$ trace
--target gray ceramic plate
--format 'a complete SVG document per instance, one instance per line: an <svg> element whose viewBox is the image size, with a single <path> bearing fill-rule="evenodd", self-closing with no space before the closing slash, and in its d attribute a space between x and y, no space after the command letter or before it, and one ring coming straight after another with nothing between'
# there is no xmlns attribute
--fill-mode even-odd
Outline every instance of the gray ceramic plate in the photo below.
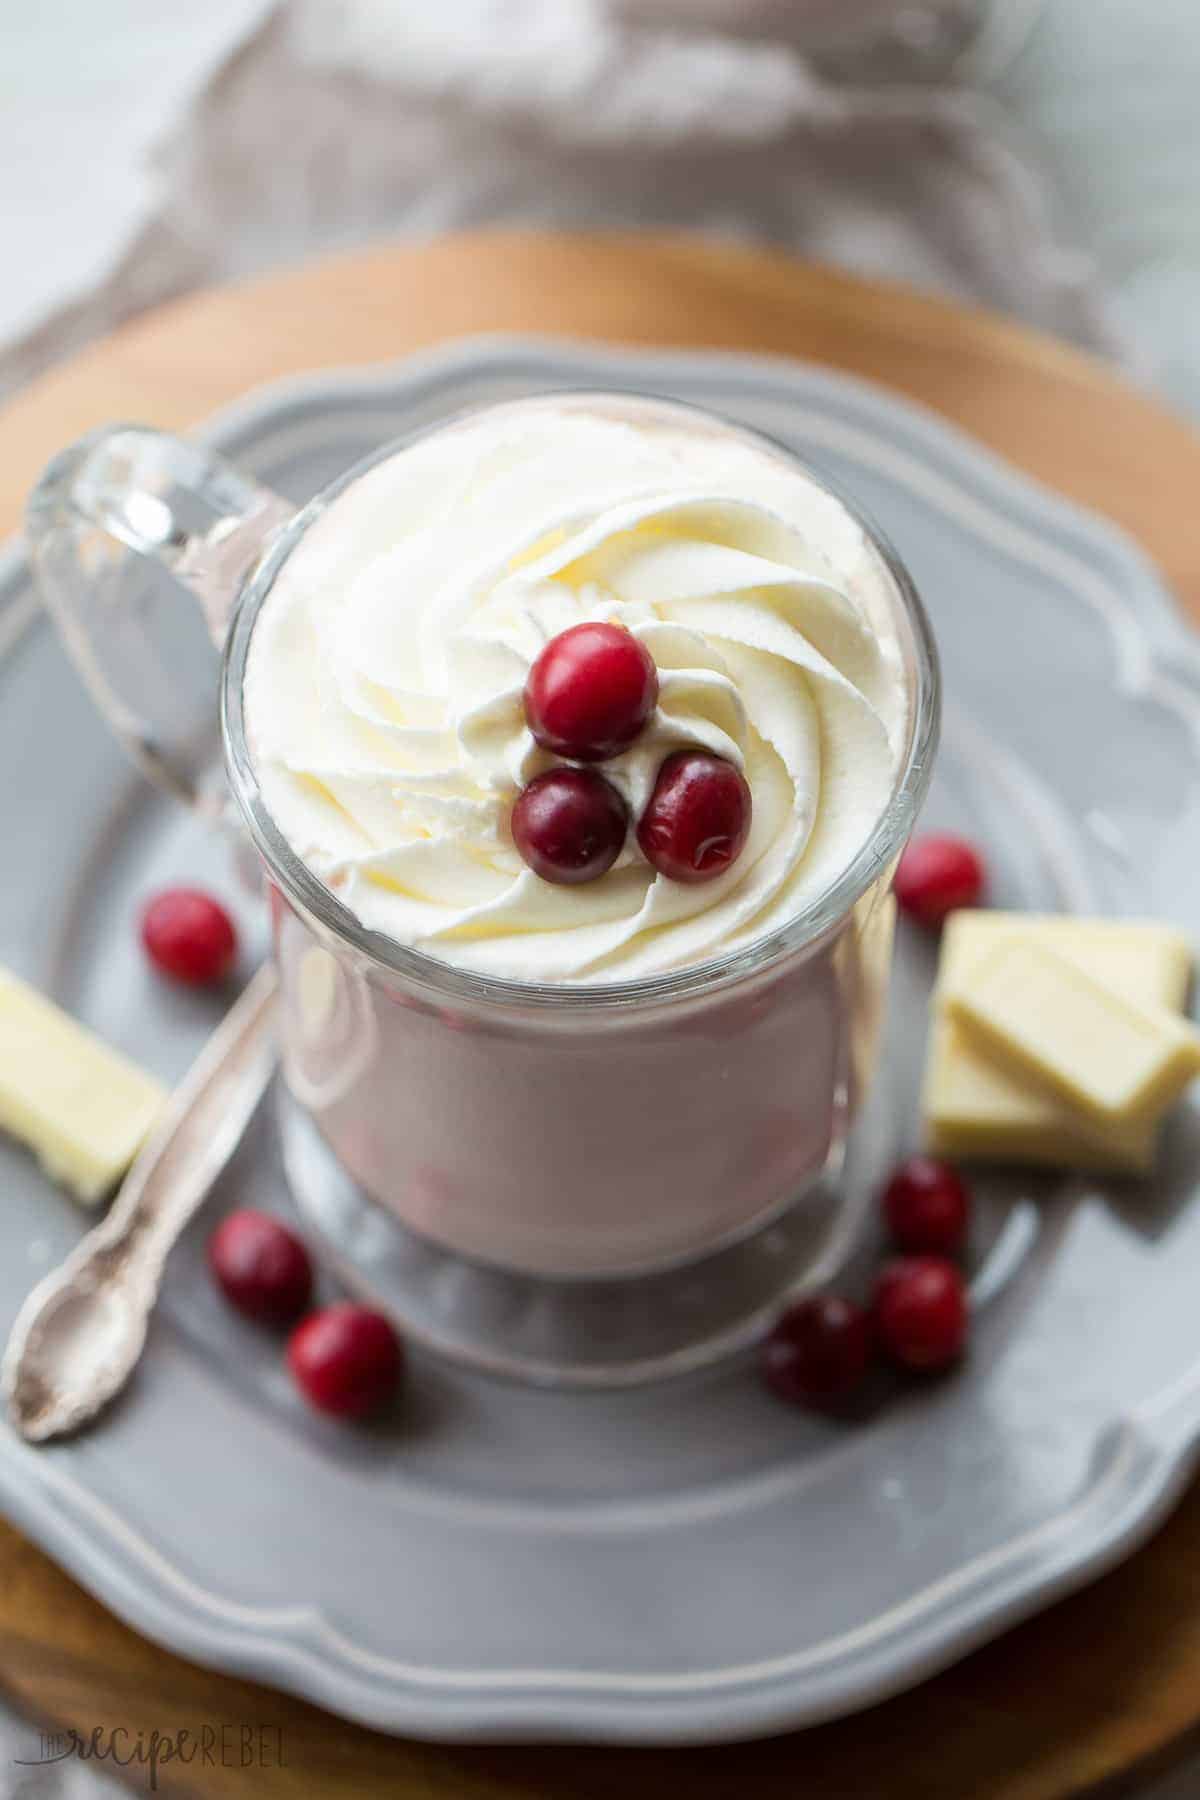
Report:
<svg viewBox="0 0 1200 1800"><path fill-rule="evenodd" d="M273 1682L376 1726L431 1737L565 1737L668 1743L750 1736L841 1714L914 1682L1129 1552L1160 1519L1191 1468L1200 1422L1200 1209L1190 1204L1200 1170L1200 1115L1183 1112L1154 1185L1128 1189L1075 1179L982 1178L974 1273L978 1320L970 1364L945 1384L877 1393L853 1425L792 1415L762 1395L747 1365L640 1392L569 1397L505 1387L420 1362L402 1415L366 1433L322 1425L294 1401L274 1348L217 1303L200 1268L205 1226L236 1198L287 1208L266 1112L172 1270L137 1383L104 1426L76 1443L33 1452L0 1430L0 1500L12 1519L133 1625L189 1657ZM925 595L944 651L948 729L928 822L966 828L987 842L1000 904L1164 916L1194 930L1200 913L1200 659L1143 558L1108 527L1038 490L961 437L877 390L788 363L728 357L638 356L527 342L482 342L400 368L340 374L254 396L206 434L271 485L300 501L377 443L455 409L554 385L631 385L706 404L779 436L855 493L896 541ZM29 603L25 566L12 554L1 583L12 645L0 670L0 762L5 780L0 954L168 1077L181 1071L215 1017L214 1002L166 993L144 972L130 924L139 895L158 880L191 876L228 891L253 941L259 928L222 849L126 773L44 623L16 632ZM885 1070L856 1142L853 1180L870 1184L913 1137L931 949L902 933ZM30 1283L81 1231L81 1217L16 1148L0 1145L0 1331Z"/></svg>

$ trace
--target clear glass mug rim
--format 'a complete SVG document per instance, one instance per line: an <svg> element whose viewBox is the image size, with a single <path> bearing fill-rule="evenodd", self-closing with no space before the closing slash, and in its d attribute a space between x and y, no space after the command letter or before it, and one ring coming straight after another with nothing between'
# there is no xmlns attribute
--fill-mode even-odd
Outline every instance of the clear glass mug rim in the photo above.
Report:
<svg viewBox="0 0 1200 1800"><path fill-rule="evenodd" d="M220 680L220 718L228 777L239 810L272 880L307 919L378 970L461 1001L544 1009L624 1008L705 994L769 967L812 945L841 922L899 852L912 827L929 783L940 727L940 663L930 623L911 577L890 541L857 502L777 439L712 411L644 390L555 389L526 399L596 399L644 402L659 408L693 414L763 444L834 496L862 528L891 578L908 633L914 683L907 742L891 794L870 836L835 881L784 925L738 949L677 970L618 983L534 984L468 971L367 928L295 853L265 804L246 742L243 697L246 663L256 619L282 566L323 511L360 476L404 447L484 409L469 407L394 439L357 462L298 511L279 531L237 597L225 643Z"/></svg>

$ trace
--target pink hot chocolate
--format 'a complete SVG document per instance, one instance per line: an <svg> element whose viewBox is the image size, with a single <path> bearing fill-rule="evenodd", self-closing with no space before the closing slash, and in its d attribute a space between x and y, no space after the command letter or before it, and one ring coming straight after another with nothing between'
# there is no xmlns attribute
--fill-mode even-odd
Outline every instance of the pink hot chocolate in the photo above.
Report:
<svg viewBox="0 0 1200 1800"><path fill-rule="evenodd" d="M332 920L275 870L288 899L275 907L287 1080L345 1170L398 1219L443 1247L507 1269L559 1277L645 1271L703 1254L784 1209L839 1152L874 1059L892 944L890 872L870 850L903 776L915 724L912 623L898 572L847 508L777 448L702 415L638 400L572 396L492 409L402 449L358 477L311 525L261 604L246 660L243 712L261 806L342 910ZM549 778L578 781L587 774L612 793L617 832L600 855L538 867L545 846L519 811ZM728 787L717 849L708 812L658 818L666 771L696 768ZM637 692L607 710L573 663L555 688L545 670L561 646L593 646L592 663L638 675Z"/></svg>

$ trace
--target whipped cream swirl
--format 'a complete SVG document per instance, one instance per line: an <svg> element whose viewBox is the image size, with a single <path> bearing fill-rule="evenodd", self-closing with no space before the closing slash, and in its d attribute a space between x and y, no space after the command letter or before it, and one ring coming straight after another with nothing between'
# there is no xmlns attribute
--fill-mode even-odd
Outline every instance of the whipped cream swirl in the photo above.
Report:
<svg viewBox="0 0 1200 1800"><path fill-rule="evenodd" d="M296 851L367 926L465 969L521 981L593 983L633 979L704 961L779 927L837 878L871 832L893 788L908 709L889 576L870 541L840 503L780 454L724 425L645 403L566 397L493 408L417 442L363 475L316 521L281 572L256 624L246 672L245 711L250 750L267 805ZM575 888L546 884L514 851L508 823L520 787L557 760L536 745L523 719L522 690L531 664L550 637L585 618L620 622L644 642L659 669L659 706L629 750L598 767L622 793L636 822L667 754L695 746L735 762L753 790L753 829L740 859L711 884L687 887L658 875L640 855L632 828L618 863L601 879Z"/></svg>

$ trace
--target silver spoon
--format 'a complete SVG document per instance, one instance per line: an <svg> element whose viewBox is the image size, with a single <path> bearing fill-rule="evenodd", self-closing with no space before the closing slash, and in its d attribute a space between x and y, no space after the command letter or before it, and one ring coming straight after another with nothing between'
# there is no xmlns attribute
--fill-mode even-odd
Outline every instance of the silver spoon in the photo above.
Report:
<svg viewBox="0 0 1200 1800"><path fill-rule="evenodd" d="M270 1080L276 1061L274 1021L278 983L274 966L268 963L254 976L173 1095L160 1122L130 1170L108 1214L30 1294L14 1323L0 1370L0 1379L14 1426L30 1441L43 1441L81 1428L123 1388L141 1354L167 1255L236 1148Z"/></svg>

